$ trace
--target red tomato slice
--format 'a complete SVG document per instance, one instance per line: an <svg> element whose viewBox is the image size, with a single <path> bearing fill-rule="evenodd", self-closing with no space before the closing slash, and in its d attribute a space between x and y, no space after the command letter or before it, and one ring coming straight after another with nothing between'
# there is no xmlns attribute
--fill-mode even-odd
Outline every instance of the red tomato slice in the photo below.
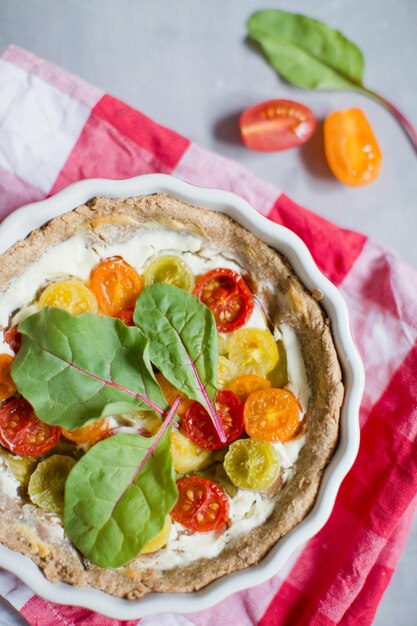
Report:
<svg viewBox="0 0 417 626"><path fill-rule="evenodd" d="M130 326L134 326L133 315L134 311L134 307L130 307L121 310L117 313L114 316L121 320L127 325Z"/></svg>
<svg viewBox="0 0 417 626"><path fill-rule="evenodd" d="M229 502L225 491L216 483L208 479L198 476L191 476L181 479L177 484L179 495L178 500L174 508L171 513L173 519L190 530L196 532L206 532L216 530L221 530L227 524L229 517Z"/></svg>
<svg viewBox="0 0 417 626"><path fill-rule="evenodd" d="M15 325L5 331L4 332L4 340L11 348L16 354L21 346L22 339L21 335L18 330L18 325Z"/></svg>
<svg viewBox="0 0 417 626"><path fill-rule="evenodd" d="M6 448L17 455L24 456L39 456L51 449L58 443L61 435L61 428L44 423L37 418L30 404L24 398L18 398L10 401L0 407L0 443Z"/></svg>
<svg viewBox="0 0 417 626"><path fill-rule="evenodd" d="M190 405L185 414L181 428L190 439L198 445L203 448L215 450L224 447L241 436L244 429L243 416L243 404L235 394L229 390L222 390L217 393L216 402L217 412L227 438L225 443L221 442L211 419L207 411L200 403L195 401Z"/></svg>
<svg viewBox="0 0 417 626"><path fill-rule="evenodd" d="M193 293L198 298L211 310L215 318L218 331L225 333L231 332L244 325L248 320L254 308L254 303L253 296L245 281L238 273L226 268L217 268L206 273L198 278Z"/></svg>
<svg viewBox="0 0 417 626"><path fill-rule="evenodd" d="M314 115L310 109L299 103L288 100L270 100L250 107L241 114L240 122L241 137L246 146L253 150L268 152L283 150L297 146L307 141L315 131L317 123Z"/></svg>

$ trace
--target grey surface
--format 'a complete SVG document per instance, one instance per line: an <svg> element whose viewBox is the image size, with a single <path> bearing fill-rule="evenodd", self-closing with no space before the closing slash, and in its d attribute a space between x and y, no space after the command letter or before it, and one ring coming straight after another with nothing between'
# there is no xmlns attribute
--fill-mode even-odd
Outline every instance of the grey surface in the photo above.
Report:
<svg viewBox="0 0 417 626"><path fill-rule="evenodd" d="M0 0L0 50L10 43L19 45L58 64L138 108L161 123L173 128L205 147L236 160L264 178L272 181L295 200L341 225L362 231L398 252L402 258L417 266L417 159L407 139L395 120L379 105L355 93L309 92L290 87L279 79L260 56L245 41L245 21L253 10L273 6L310 14L340 29L363 49L366 60L366 78L368 85L391 99L417 124L417 0L324 0L314 3L309 0L254 1L234 0L47 0ZM343 186L332 177L324 161L320 133L302 149L269 154L252 153L240 144L236 124L238 114L249 105L274 97L290 98L306 103L321 118L331 110L359 106L367 113L385 155L383 171L378 181L368 187L352 189ZM417 561L416 556L417 532L415 528L396 574L379 610L375 625L382 626L395 622L396 626L416 624Z"/></svg>

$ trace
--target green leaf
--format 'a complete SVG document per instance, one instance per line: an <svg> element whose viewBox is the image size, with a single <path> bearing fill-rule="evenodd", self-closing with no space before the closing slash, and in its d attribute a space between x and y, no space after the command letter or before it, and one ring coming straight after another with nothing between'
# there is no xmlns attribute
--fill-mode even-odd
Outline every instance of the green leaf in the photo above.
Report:
<svg viewBox="0 0 417 626"><path fill-rule="evenodd" d="M259 43L265 55L275 70L291 83L309 89L357 89L362 87L364 60L361 50L340 32L315 19L302 15L275 9L256 12L249 18L248 29L250 37Z"/></svg>
<svg viewBox="0 0 417 626"><path fill-rule="evenodd" d="M72 469L66 482L64 522L65 529L72 542L94 563L102 567L119 567L131 561L140 551L146 542L155 536L163 527L166 516L175 504L178 495L170 450L169 433L165 429L161 437L159 432L155 437L145 438L138 435L122 434L113 436L93 446Z"/></svg>
<svg viewBox="0 0 417 626"><path fill-rule="evenodd" d="M71 430L79 428L98 418L141 409L153 409L162 414L166 404L152 370L148 354L148 341L138 328L128 327L119 320L110 317L85 314L75 317L60 309L47 307L25 319L19 326L19 331L22 335L22 345L12 365L12 376L19 391L32 405L37 416L46 423L59 425Z"/></svg>
<svg viewBox="0 0 417 626"><path fill-rule="evenodd" d="M134 322L150 340L150 359L171 383L190 398L196 400L206 407L221 438L225 441L224 432L216 412L215 403L217 388L217 363L218 357L216 324L212 312L194 296L176 287L163 283L158 283L144 289L137 301L134 314Z"/></svg>

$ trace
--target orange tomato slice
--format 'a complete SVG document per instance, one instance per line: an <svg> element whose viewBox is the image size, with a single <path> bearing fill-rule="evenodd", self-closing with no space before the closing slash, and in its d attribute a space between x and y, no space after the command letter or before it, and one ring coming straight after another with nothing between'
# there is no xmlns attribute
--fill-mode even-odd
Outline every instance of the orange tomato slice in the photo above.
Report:
<svg viewBox="0 0 417 626"><path fill-rule="evenodd" d="M250 437L272 442L285 442L292 438L296 433L300 425L300 411L298 402L295 396L290 391L282 389L262 389L254 392L250 394L244 406L244 422L246 431Z"/></svg>
<svg viewBox="0 0 417 626"><path fill-rule="evenodd" d="M371 183L379 176L382 162L382 156L380 148L367 119L362 110L354 108L342 111L336 111L329 114L324 122L324 139L326 159L334 175L343 183L349 186L359 186Z"/></svg>
<svg viewBox="0 0 417 626"><path fill-rule="evenodd" d="M242 402L245 402L250 394L256 391L263 389L270 388L271 386L271 382L263 377L255 375L243 375L235 378L228 387Z"/></svg>
<svg viewBox="0 0 417 626"><path fill-rule="evenodd" d="M13 380L11 376L10 368L13 361L13 357L5 353L0 355L0 400L5 400L9 398L14 395L16 391L16 387Z"/></svg>
<svg viewBox="0 0 417 626"><path fill-rule="evenodd" d="M130 307L134 307L137 299L143 288L143 280L140 274L130 265L120 257L112 257L102 261L92 269L90 277L91 283L91 288L95 295L101 311L107 315L114 316L122 310Z"/></svg>
<svg viewBox="0 0 417 626"><path fill-rule="evenodd" d="M108 420L104 419L99 419L91 424L76 430L70 431L62 428L62 434L68 439L78 444L94 444L103 439L108 432L110 427Z"/></svg>

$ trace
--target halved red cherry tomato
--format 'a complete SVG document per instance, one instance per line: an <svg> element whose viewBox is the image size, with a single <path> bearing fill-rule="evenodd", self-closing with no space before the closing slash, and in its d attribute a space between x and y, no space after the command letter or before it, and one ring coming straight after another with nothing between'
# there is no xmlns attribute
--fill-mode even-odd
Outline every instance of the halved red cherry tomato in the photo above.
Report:
<svg viewBox="0 0 417 626"><path fill-rule="evenodd" d="M129 308L122 309L115 314L116 315L114 316L123 321L126 325L130 326L134 326L133 315L134 311L134 307L127 307Z"/></svg>
<svg viewBox="0 0 417 626"><path fill-rule="evenodd" d="M143 288L143 279L134 268L121 258L116 256L104 260L92 269L90 277L91 283L91 288L95 295L101 311L107 315L114 316L123 309L134 307L136 300Z"/></svg>
<svg viewBox="0 0 417 626"><path fill-rule="evenodd" d="M61 428L44 423L37 418L30 404L24 398L19 398L10 401L0 407L0 444L12 452L20 456L39 456L51 449L58 443L61 435Z"/></svg>
<svg viewBox="0 0 417 626"><path fill-rule="evenodd" d="M222 529L226 526L229 516L229 502L225 491L216 483L208 479L198 476L191 476L180 480L177 484L179 495L177 503L171 513L172 518L177 522L194 532L205 532Z"/></svg>
<svg viewBox="0 0 417 626"><path fill-rule="evenodd" d="M5 400L9 398L14 395L16 391L16 387L11 375L10 369L13 361L14 360L12 356L8 354L0 354L0 400Z"/></svg>
<svg viewBox="0 0 417 626"><path fill-rule="evenodd" d="M254 308L254 302L252 294L244 279L235 271L225 268L217 268L206 273L198 278L193 293L198 298L211 310L215 318L218 331L225 333L231 332L244 325L248 320Z"/></svg>
<svg viewBox="0 0 417 626"><path fill-rule="evenodd" d="M18 330L18 325L15 325L5 331L4 332L4 340L11 348L16 354L21 346L22 339L21 334Z"/></svg>
<svg viewBox="0 0 417 626"><path fill-rule="evenodd" d="M288 100L270 100L253 106L244 111L240 118L240 127L242 139L246 146L253 150L266 152L283 150L297 146L307 141L315 131L317 123L314 115L310 109L300 103Z"/></svg>
<svg viewBox="0 0 417 626"><path fill-rule="evenodd" d="M354 108L349 110L331 112L326 118L324 125L324 141L326 158L330 168L335 176L343 183L350 186L359 186L368 184L374 181L379 175L382 163L382 153L368 120L364 113L361 109Z"/></svg>
<svg viewBox="0 0 417 626"><path fill-rule="evenodd" d="M181 427L187 436L198 445L203 448L215 450L224 447L238 438L242 433L244 429L243 418L243 404L231 390L222 390L217 393L216 402L216 406L217 412L227 438L225 443L221 442L211 419L206 409L198 402L193 402L186 411L183 423Z"/></svg>

